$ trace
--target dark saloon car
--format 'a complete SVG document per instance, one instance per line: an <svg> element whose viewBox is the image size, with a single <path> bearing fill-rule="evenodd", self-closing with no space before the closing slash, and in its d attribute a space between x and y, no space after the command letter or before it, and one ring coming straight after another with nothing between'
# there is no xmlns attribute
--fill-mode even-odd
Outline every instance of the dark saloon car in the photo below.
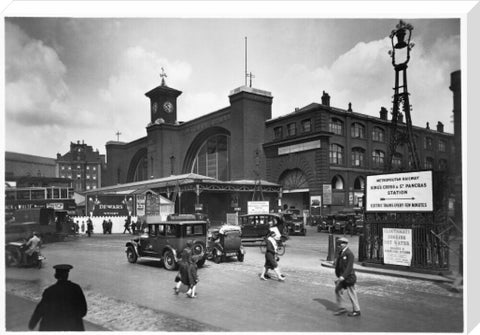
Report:
<svg viewBox="0 0 480 335"><path fill-rule="evenodd" d="M264 214L251 214L241 215L239 218L239 224L242 230L242 236L241 234L242 241L254 242L257 241L262 241L270 230L270 221L273 227L277 227L284 240L288 239L289 230L288 226L285 221L282 214L272 213L266 213Z"/></svg>
<svg viewBox="0 0 480 335"><path fill-rule="evenodd" d="M299 216L296 215L298 214L291 214L285 213L287 214L283 214L283 218L287 225L288 225L289 233L290 235L294 235L296 234L305 236L306 234L306 228L303 219L303 217Z"/></svg>
<svg viewBox="0 0 480 335"><path fill-rule="evenodd" d="M186 220L184 221L179 220L175 221L168 221L164 222L148 223L148 231L144 234L126 243L126 253L128 262L132 263L136 263L139 258L144 257L159 259L163 261L164 267L168 270L175 270L182 253L186 246L188 241L193 242L192 251L192 255L194 259L199 267L203 266L206 260L207 222L198 220Z"/></svg>

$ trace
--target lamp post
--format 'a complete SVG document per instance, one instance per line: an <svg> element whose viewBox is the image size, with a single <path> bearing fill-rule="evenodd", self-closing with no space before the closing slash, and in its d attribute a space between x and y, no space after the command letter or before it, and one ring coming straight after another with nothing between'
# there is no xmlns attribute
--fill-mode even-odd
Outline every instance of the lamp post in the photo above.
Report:
<svg viewBox="0 0 480 335"><path fill-rule="evenodd" d="M410 59L410 53L414 45L411 41L413 26L401 20L390 34L392 49L388 52L392 59L392 64L395 71L395 82L393 99L392 122L391 133L387 159L385 163L385 169L387 172L392 170L392 162L399 142L403 141L407 142L410 155L411 168L414 170L418 169L420 165L413 136L411 116L410 112L411 108L409 101L409 94L407 84L407 72L406 74L407 65ZM401 109L405 115L406 123L406 133L402 134L398 131L397 126Z"/></svg>

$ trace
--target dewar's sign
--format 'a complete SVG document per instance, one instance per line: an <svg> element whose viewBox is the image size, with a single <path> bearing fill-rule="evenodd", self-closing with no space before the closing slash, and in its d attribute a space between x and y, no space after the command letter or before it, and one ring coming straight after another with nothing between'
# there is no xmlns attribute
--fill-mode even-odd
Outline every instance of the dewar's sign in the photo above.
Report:
<svg viewBox="0 0 480 335"><path fill-rule="evenodd" d="M365 210L372 212L429 212L433 211L433 190L432 171L418 171L414 172L401 173L366 176L366 199Z"/></svg>
<svg viewBox="0 0 480 335"><path fill-rule="evenodd" d="M125 196L108 195L102 196L99 195L96 200L95 206L93 212L93 216L128 216L128 210L125 203Z"/></svg>

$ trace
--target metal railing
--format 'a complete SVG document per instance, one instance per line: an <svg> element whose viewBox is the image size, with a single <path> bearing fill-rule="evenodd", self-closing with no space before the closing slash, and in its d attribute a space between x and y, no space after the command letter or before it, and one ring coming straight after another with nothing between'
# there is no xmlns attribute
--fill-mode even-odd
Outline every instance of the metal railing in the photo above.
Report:
<svg viewBox="0 0 480 335"><path fill-rule="evenodd" d="M448 230L447 223L435 221L433 213L394 213L382 214L377 213L366 215L364 233L360 240L359 251L359 260L365 263L380 264L384 264L383 243L383 228L389 228L412 229L412 257L410 270L433 270L443 271L449 269L449 254L448 241L449 235L444 232Z"/></svg>

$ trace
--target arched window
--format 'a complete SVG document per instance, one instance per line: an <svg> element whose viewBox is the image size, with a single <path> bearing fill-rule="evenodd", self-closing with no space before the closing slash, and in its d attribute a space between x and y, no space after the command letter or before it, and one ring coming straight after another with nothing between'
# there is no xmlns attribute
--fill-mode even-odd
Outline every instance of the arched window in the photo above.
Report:
<svg viewBox="0 0 480 335"><path fill-rule="evenodd" d="M383 151L379 150L374 150L372 154L372 160L374 169L375 168L383 168L384 166L384 162L385 154Z"/></svg>
<svg viewBox="0 0 480 335"><path fill-rule="evenodd" d="M329 130L335 134L339 135L343 135L343 122L340 120L336 118L332 118L329 125Z"/></svg>
<svg viewBox="0 0 480 335"><path fill-rule="evenodd" d="M202 144L195 157L192 167L192 173L194 173L211 177L221 180L229 180L229 159L230 137L224 134L218 134L210 137Z"/></svg>
<svg viewBox="0 0 480 335"><path fill-rule="evenodd" d="M352 149L351 158L353 168L354 167L362 167L364 166L364 162L365 150L362 148L358 148L358 147Z"/></svg>
<svg viewBox="0 0 480 335"><path fill-rule="evenodd" d="M365 179L362 177L360 176L355 179L353 188L356 190L364 190L365 186Z"/></svg>
<svg viewBox="0 0 480 335"><path fill-rule="evenodd" d="M134 174L133 180L134 182L138 181L147 180L148 178L148 160L146 155L144 155L139 161L136 167Z"/></svg>
<svg viewBox="0 0 480 335"><path fill-rule="evenodd" d="M306 176L301 169L294 169L292 170L287 170L283 173L279 179L279 184L282 185L283 189L286 190L303 189L307 189L309 186Z"/></svg>
<svg viewBox="0 0 480 335"><path fill-rule="evenodd" d="M330 145L330 163L332 164L336 164L340 165L343 164L343 147L337 144L333 143L331 144Z"/></svg>
<svg viewBox="0 0 480 335"><path fill-rule="evenodd" d="M380 142L384 142L385 140L385 132L382 128L378 127L374 127L372 131L372 140L375 141Z"/></svg>
<svg viewBox="0 0 480 335"><path fill-rule="evenodd" d="M354 138L364 138L365 136L365 126L357 122L353 122L351 126L351 137Z"/></svg>
<svg viewBox="0 0 480 335"><path fill-rule="evenodd" d="M344 188L344 182L341 176L337 175L333 177L332 182L332 189L341 190L345 189Z"/></svg>

